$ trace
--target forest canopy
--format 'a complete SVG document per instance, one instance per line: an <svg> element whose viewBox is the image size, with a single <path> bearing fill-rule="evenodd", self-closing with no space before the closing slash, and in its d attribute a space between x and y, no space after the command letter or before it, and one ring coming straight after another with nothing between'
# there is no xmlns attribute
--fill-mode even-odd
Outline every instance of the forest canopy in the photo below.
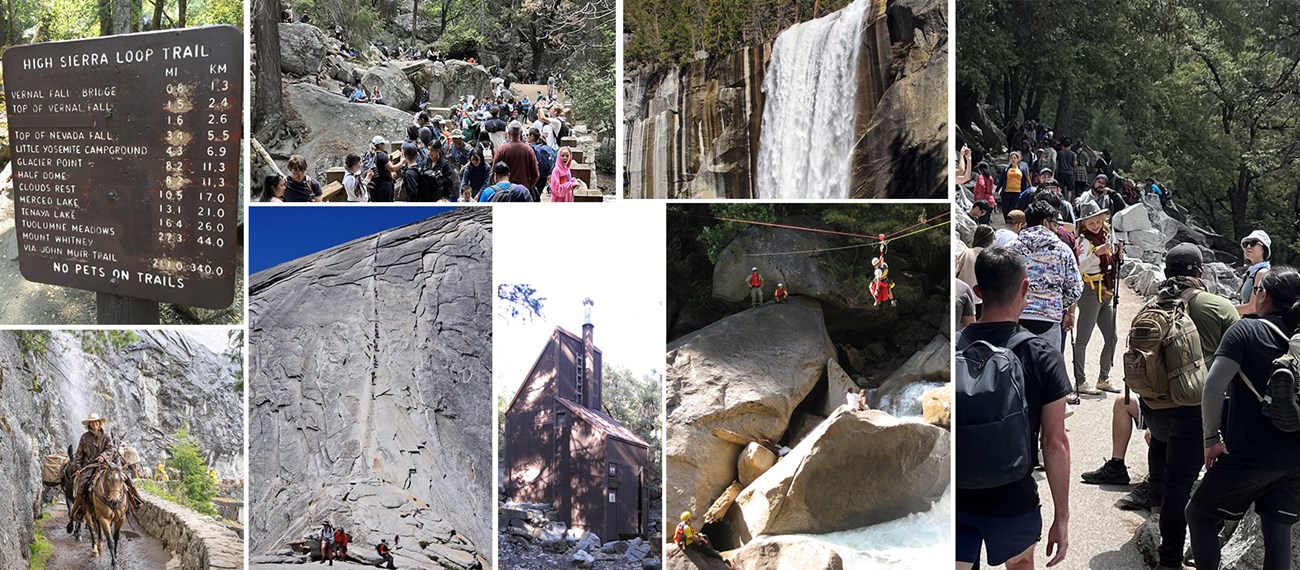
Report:
<svg viewBox="0 0 1300 570"><path fill-rule="evenodd" d="M627 0L624 4L625 31L628 35L625 52L628 64L655 65L686 63L694 59L698 51L713 56L772 40L783 30L795 24L828 14L849 4L850 0Z"/></svg>
<svg viewBox="0 0 1300 570"><path fill-rule="evenodd" d="M959 136L971 141L969 128L980 103L999 126L1013 119L1037 119L1054 129L1055 140L1068 136L1094 150L1109 150L1119 171L1140 181L1151 176L1173 188L1175 201L1215 230L1234 240L1259 227L1273 235L1273 263L1294 263L1300 250L1300 178L1296 166L1300 128L1300 16L1295 3L1263 0L1201 0L1194 2L1167 0L1091 0L1087 2L1030 2L1010 0L963 0L957 3L957 100Z"/></svg>
<svg viewBox="0 0 1300 570"><path fill-rule="evenodd" d="M243 28L243 2L239 0L160 0L156 3L150 0L101 0L97 2L82 0L5 0L0 13L0 30L3 34L5 45L86 38L119 33L224 24Z"/></svg>

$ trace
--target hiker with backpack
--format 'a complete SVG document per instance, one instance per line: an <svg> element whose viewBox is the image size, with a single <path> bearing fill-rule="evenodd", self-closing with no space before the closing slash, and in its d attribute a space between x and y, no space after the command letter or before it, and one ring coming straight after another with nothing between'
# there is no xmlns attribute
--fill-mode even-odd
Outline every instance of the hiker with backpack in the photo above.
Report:
<svg viewBox="0 0 1300 570"><path fill-rule="evenodd" d="M1051 342L1019 326L1032 291L1026 260L1014 249L997 246L985 249L976 259L977 292L985 302L981 318L957 336L955 431L958 441L956 467L956 568L971 569L984 549L989 567L1004 564L1008 570L1035 569L1034 546L1042 539L1043 523L1037 484L1033 475L1041 435L1043 462L1052 497L1054 517L1047 535L1048 568L1065 560L1069 545L1069 442L1064 423L1066 412L1065 398L1072 390L1062 354Z"/></svg>
<svg viewBox="0 0 1300 570"><path fill-rule="evenodd" d="M540 132L534 127L528 128L527 143L534 151L538 165L539 179L532 189L534 201L540 201L541 196L548 186L555 188L550 183L550 178L556 167L556 153L553 149L543 144ZM558 200L553 197L552 201L566 201Z"/></svg>
<svg viewBox="0 0 1300 570"><path fill-rule="evenodd" d="M1203 280L1203 255L1194 244L1180 244L1169 250L1165 257L1166 280L1159 285L1157 296L1138 312L1131 325L1124 361L1125 383L1139 398L1139 415L1149 430L1148 464L1149 470L1148 502L1150 507L1160 506L1159 570L1182 569L1187 525L1185 510L1203 461L1200 444L1201 404L1207 368L1224 334L1238 319L1235 309L1228 300L1207 291ZM1122 459L1113 457L1098 471L1083 474L1085 482L1100 484L1128 484L1128 473Z"/></svg>
<svg viewBox="0 0 1300 570"><path fill-rule="evenodd" d="M1300 511L1300 409L1297 405L1295 357L1300 356L1300 275L1291 267L1273 267L1254 291L1256 312L1232 325L1224 334L1207 377L1202 402L1203 457L1207 472L1186 509L1192 547L1198 570L1217 570L1220 562L1219 529L1225 521L1240 521L1251 505L1259 516L1264 546L1263 570L1289 569L1292 555L1292 528ZM1226 424L1221 424L1225 391L1228 395Z"/></svg>
<svg viewBox="0 0 1300 570"><path fill-rule="evenodd" d="M496 148L492 159L494 163L503 162L509 167L511 182L529 189L533 188L539 179L538 164L536 155L530 146L522 141L522 126L519 122L515 121L509 124L506 130L509 142Z"/></svg>
<svg viewBox="0 0 1300 570"><path fill-rule="evenodd" d="M1116 291L1118 276L1118 262L1122 253L1117 249L1107 218L1108 210L1100 209L1090 201L1081 205L1079 225L1079 237L1076 241L1075 251L1084 288L1077 304L1077 327L1073 350L1073 370L1078 393L1099 396L1103 391L1118 393L1121 388L1110 383L1109 376L1113 364L1117 341L1115 307L1112 301ZM1100 374L1094 388L1089 386L1085 374L1087 347L1094 329L1099 329L1103 338L1103 346L1100 357Z"/></svg>

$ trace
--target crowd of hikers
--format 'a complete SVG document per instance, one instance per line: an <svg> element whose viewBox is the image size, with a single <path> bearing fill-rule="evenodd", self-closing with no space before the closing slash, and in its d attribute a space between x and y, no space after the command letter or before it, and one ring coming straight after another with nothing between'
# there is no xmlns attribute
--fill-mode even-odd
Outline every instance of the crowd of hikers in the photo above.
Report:
<svg viewBox="0 0 1300 570"><path fill-rule="evenodd" d="M1046 534L1048 567L1063 561L1069 548L1070 445L1064 422L1083 395L1113 393L1111 434L1076 428L1074 437L1108 437L1113 454L1100 468L1082 474L1083 484L1130 485L1125 459L1133 429L1145 430L1149 476L1116 504L1118 508L1159 512L1159 569L1220 568L1220 546L1252 506L1260 518L1265 570L1291 568L1291 528L1300 512L1300 411L1296 395L1296 359L1300 352L1300 276L1294 268L1270 265L1271 237L1260 229L1239 240L1247 274L1234 301L1206 289L1202 248L1190 243L1177 244L1164 255L1164 280L1131 321L1117 369L1119 272L1125 252L1109 226L1113 214L1152 191L1168 204L1169 192L1151 179L1133 195L1111 188L1115 175L1104 152L1089 185L1079 183L1083 167L1066 138L1052 156L1039 151L1032 167L1015 151L996 175L985 162L978 163L973 203L961 204L976 222L972 246L956 256L957 330L957 568L970 568L981 560L1012 569L1035 568L1034 546L1044 538L1035 468L1045 471L1054 516ZM1041 129L1028 124L1010 137L1023 148L1043 151ZM1087 367L1088 345L1095 330L1103 342L1098 367ZM989 217L1000 206L1006 227L994 229ZM963 147L960 169L967 170L974 157ZM1071 364L1067 366L1064 348L1072 332Z"/></svg>
<svg viewBox="0 0 1300 570"><path fill-rule="evenodd" d="M587 190L586 184L573 173L573 150L559 142L570 134L561 104L539 92L536 104L525 99L520 104L501 97L480 102L467 97L451 108L447 117L422 110L414 115L404 141L391 143L383 135L373 135L365 152L346 155L342 187L349 202L392 202L399 198L397 190L399 181L406 202L539 202L544 194L553 202L573 202L575 193ZM293 155L288 162L289 176L274 174L265 178L261 202L310 202L323 200L323 186L307 174L309 166L302 155Z"/></svg>

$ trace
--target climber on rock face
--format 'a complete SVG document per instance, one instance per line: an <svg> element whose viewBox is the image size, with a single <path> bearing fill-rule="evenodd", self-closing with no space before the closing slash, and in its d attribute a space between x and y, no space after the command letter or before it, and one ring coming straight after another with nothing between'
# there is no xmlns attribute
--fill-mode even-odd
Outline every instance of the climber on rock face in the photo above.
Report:
<svg viewBox="0 0 1300 570"><path fill-rule="evenodd" d="M897 306L892 294L893 283L889 279L889 267L884 257L887 249L887 243L884 239L885 235L879 235L880 243L880 251L879 256L872 259L872 263L874 270L874 276L869 288L874 301L873 306L877 306L883 302L887 301L893 306Z"/></svg>
<svg viewBox="0 0 1300 570"><path fill-rule="evenodd" d="M381 559L381 561L375 567L384 567L383 564L387 564L386 569L395 569L394 559L389 548L387 539L383 539L380 544L376 546L376 550Z"/></svg>
<svg viewBox="0 0 1300 570"><path fill-rule="evenodd" d="M747 279L747 283L750 287L751 307L756 307L762 305L762 279L757 267L753 267L750 274Z"/></svg>
<svg viewBox="0 0 1300 570"><path fill-rule="evenodd" d="M321 563L326 563L327 560L332 567L331 553L334 537L334 532L328 520L322 523L322 527L319 533L319 537L321 552Z"/></svg>

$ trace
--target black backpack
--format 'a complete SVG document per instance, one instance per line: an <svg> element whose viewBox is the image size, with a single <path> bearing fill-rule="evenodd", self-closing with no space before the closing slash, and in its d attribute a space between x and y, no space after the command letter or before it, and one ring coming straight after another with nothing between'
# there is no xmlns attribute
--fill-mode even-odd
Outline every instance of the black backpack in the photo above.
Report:
<svg viewBox="0 0 1300 570"><path fill-rule="evenodd" d="M968 342L964 334L958 339L956 361L956 425L954 431L957 435L957 489L988 489L1020 481L1031 472L1035 454L1026 398L1023 367L1013 349L1036 336L1021 329L1009 339L1006 347L997 347L985 341Z"/></svg>
<svg viewBox="0 0 1300 570"><path fill-rule="evenodd" d="M1262 414L1279 430L1286 433L1294 433L1300 430L1300 396L1297 392L1297 376L1300 372L1297 365L1300 360L1300 334L1288 337L1283 331L1270 321L1263 319L1258 319L1287 341L1288 351L1272 362L1273 369L1265 385L1264 394L1260 393L1249 379L1240 371L1239 375L1250 391L1260 401Z"/></svg>

